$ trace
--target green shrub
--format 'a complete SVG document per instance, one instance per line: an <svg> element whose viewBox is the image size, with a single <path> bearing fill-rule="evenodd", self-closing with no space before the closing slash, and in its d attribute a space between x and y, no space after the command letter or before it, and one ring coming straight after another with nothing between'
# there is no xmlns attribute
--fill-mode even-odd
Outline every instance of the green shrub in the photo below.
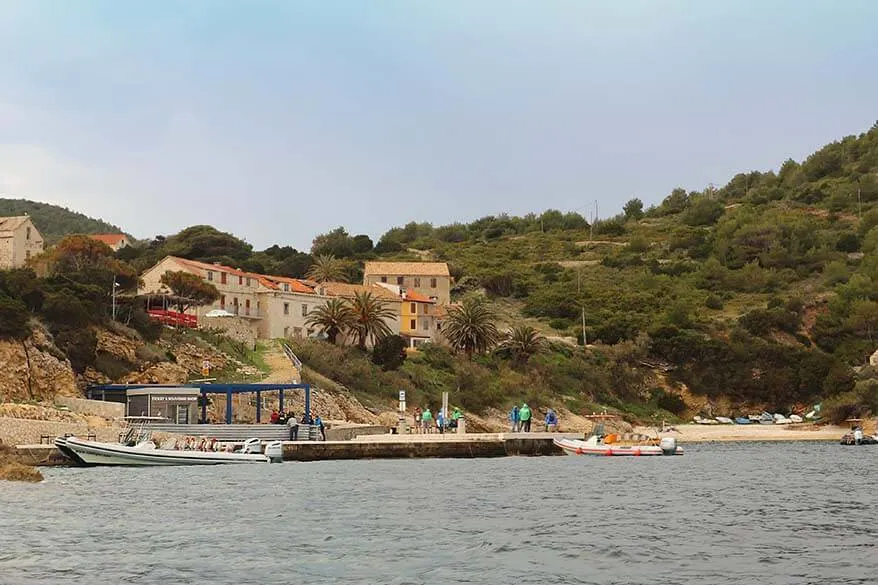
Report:
<svg viewBox="0 0 878 585"><path fill-rule="evenodd" d="M383 371L397 370L407 358L406 350L407 344L405 340L398 335L389 335L380 340L373 349L372 354L372 362L382 367Z"/></svg>
<svg viewBox="0 0 878 585"><path fill-rule="evenodd" d="M23 339L29 336L31 332L28 322L30 315L25 304L16 299L13 299L3 294L0 294L0 339Z"/></svg>

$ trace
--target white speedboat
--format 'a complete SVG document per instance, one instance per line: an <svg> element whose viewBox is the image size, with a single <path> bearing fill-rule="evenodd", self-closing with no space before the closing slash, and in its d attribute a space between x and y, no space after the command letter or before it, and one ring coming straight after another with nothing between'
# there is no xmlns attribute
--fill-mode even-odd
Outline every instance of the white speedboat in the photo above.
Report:
<svg viewBox="0 0 878 585"><path fill-rule="evenodd" d="M717 416L716 419L719 423L724 424L734 424L735 422L734 420L728 417Z"/></svg>
<svg viewBox="0 0 878 585"><path fill-rule="evenodd" d="M624 444L613 442L605 442L603 436L593 435L586 440L582 440L559 438L553 440L554 444L562 449L566 455L635 456L683 455L683 449L676 445L676 439L672 437L666 437L661 439L658 444L651 443L637 444Z"/></svg>
<svg viewBox="0 0 878 585"><path fill-rule="evenodd" d="M265 463L277 458L258 452L260 442L257 438L249 440L242 451L238 452L160 449L149 439L139 440L135 444L107 443L85 440L75 437L57 437L54 442L61 451L76 462L87 465L118 465L141 466L166 465L210 465L234 463ZM280 441L268 444L266 451L272 453L280 450Z"/></svg>

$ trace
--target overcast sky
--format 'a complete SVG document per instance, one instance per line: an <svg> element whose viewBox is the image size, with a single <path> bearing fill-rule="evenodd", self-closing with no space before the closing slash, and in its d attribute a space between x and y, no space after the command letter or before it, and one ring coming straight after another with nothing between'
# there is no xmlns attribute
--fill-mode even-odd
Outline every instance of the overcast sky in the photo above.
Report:
<svg viewBox="0 0 878 585"><path fill-rule="evenodd" d="M107 220L142 238L176 231L190 224L211 224L244 238L259 248L278 243L308 249L314 235L338 225L376 238L390 227L414 220L441 224L505 212L516 214L553 208L589 213L595 199L602 215L613 214L632 196L657 204L675 185L698 190L710 183L723 184L737 171L774 169L787 157L800 159L829 140L867 130L878 117L878 2L869 0L711 1L412 0L214 1L0 1L0 194L55 203Z"/></svg>

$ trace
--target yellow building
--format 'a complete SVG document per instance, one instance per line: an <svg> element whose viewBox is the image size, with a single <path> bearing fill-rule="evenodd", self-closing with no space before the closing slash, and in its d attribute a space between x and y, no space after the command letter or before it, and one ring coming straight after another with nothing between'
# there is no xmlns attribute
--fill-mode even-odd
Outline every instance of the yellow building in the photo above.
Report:
<svg viewBox="0 0 878 585"><path fill-rule="evenodd" d="M439 321L436 301L414 291L404 291L401 295L402 304L401 309L400 335L409 342L409 348L416 348L422 344L433 341L439 333Z"/></svg>

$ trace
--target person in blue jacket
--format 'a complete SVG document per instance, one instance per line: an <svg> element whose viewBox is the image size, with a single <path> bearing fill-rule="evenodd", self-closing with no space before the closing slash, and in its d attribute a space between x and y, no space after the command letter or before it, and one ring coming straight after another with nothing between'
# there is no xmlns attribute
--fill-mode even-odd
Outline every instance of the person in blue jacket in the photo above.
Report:
<svg viewBox="0 0 878 585"><path fill-rule="evenodd" d="M556 430L558 421L557 416L553 409L549 408L545 418L546 432L552 432Z"/></svg>
<svg viewBox="0 0 878 585"><path fill-rule="evenodd" d="M510 412L509 419L511 423L511 432L515 433L520 430L520 417L519 408L516 404Z"/></svg>

